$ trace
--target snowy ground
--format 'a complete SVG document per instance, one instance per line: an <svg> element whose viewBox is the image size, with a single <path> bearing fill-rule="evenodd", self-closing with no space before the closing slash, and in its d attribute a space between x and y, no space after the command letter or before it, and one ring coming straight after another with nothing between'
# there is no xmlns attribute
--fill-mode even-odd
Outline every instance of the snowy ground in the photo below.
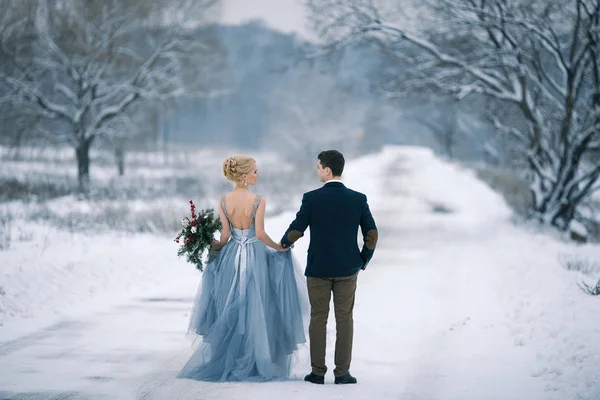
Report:
<svg viewBox="0 0 600 400"><path fill-rule="evenodd" d="M39 230L29 242L18 243L7 252L0 252L0 370L0 398L11 399L255 399L314 399L501 400L600 400L600 321L597 317L598 298L587 296L576 285L582 277L592 283L600 274L592 260L600 260L599 246L575 246L511 223L511 214L501 197L475 178L472 172L436 159L427 149L387 148L383 153L352 161L344 173L347 186L366 192L380 230L380 243L368 270L360 273L355 315L355 342L352 369L360 384L350 387L332 386L333 377L328 375L325 386L310 385L300 380L309 369L306 347L299 351L292 381L259 384L239 383L203 383L173 378L191 353L190 339L184 336L190 305L201 276L192 267L174 258L175 248L171 238L148 235L114 236L72 234L47 228L43 235ZM267 221L267 231L277 239L294 215L287 213ZM559 259L587 261L590 270L587 275L564 269ZM308 240L301 240L294 252L303 263ZM331 368L335 328L330 324L328 360Z"/></svg>

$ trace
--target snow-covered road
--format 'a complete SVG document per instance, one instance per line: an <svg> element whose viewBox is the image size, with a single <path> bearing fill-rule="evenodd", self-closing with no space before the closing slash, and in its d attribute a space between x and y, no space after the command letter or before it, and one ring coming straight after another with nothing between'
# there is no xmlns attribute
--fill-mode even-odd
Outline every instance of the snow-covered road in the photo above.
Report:
<svg viewBox="0 0 600 400"><path fill-rule="evenodd" d="M263 383L205 383L173 378L191 353L190 339L184 336L191 303L200 277L188 266L178 266L164 285L152 285L142 296L139 292L75 317L61 316L51 325L2 342L2 330L11 326L0 327L0 399L30 400L53 399L296 399L517 400L600 399L600 382L595 374L600 352L598 343L599 322L586 320L598 303L576 290L575 277L557 267L557 254L575 249L543 235L530 233L511 225L509 210L499 196L465 170L437 159L427 149L391 148L382 153L351 162L344 175L348 186L367 193L380 231L380 243L368 270L360 273L355 313L355 340L352 373L359 379L359 385L333 386L333 375L327 376L325 386L311 385L300 380L309 369L307 348L299 350L292 381ZM294 215L289 213L268 221L267 230L276 238ZM328 333L328 363L332 369L335 328L331 317ZM303 263L308 240L303 239L294 250ZM576 250L596 257L600 252L597 247L590 246ZM165 241L164 252L174 253L173 245ZM539 282L551 291L533 291Z"/></svg>

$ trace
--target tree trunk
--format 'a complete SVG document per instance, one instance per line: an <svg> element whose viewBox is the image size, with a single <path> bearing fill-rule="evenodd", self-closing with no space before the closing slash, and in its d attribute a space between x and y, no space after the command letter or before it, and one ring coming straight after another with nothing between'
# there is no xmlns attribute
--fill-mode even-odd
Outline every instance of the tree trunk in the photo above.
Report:
<svg viewBox="0 0 600 400"><path fill-rule="evenodd" d="M446 152L449 158L452 159L454 158L454 151L459 127L458 126L458 108L459 100L454 99L450 105L449 114L448 118L449 118L447 131L445 133L445 142Z"/></svg>
<svg viewBox="0 0 600 400"><path fill-rule="evenodd" d="M444 142L445 151L447 155L450 159L454 159L454 138L455 134L454 127L450 127L448 132L446 132L444 140L445 144Z"/></svg>
<svg viewBox="0 0 600 400"><path fill-rule="evenodd" d="M552 193L564 193L566 190L565 185L571 182L566 180L566 184L557 183L551 187L544 188L539 194L544 194L544 198L536 204L534 204L534 208L541 222L551 225L563 232L567 230L576 216L576 212L579 205L576 194L570 194L565 197L557 197L552 195Z"/></svg>
<svg viewBox="0 0 600 400"><path fill-rule="evenodd" d="M77 159L78 171L79 193L84 194L88 194L90 186L90 161L89 152L94 138L89 138L83 140L77 144L76 150L76 157Z"/></svg>
<svg viewBox="0 0 600 400"><path fill-rule="evenodd" d="M556 207L556 211L551 215L549 215L551 223L551 225L555 227L559 230L563 232L567 230L571 222L575 216L576 205L570 201L569 201L564 204L562 204Z"/></svg>
<svg viewBox="0 0 600 400"><path fill-rule="evenodd" d="M115 158L117 166L118 175L120 176L124 176L125 172L125 146L124 141L118 140L115 146Z"/></svg>

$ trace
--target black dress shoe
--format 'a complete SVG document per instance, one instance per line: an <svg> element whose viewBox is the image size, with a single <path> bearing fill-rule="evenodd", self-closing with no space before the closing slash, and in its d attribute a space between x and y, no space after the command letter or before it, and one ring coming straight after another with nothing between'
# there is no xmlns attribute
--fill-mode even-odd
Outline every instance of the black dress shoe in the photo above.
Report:
<svg viewBox="0 0 600 400"><path fill-rule="evenodd" d="M304 381L310 382L316 384L324 384L324 376L317 375L312 373L310 373L304 377Z"/></svg>
<svg viewBox="0 0 600 400"><path fill-rule="evenodd" d="M348 373L348 374L342 376L336 377L335 378L335 384L355 384L357 383L357 379Z"/></svg>

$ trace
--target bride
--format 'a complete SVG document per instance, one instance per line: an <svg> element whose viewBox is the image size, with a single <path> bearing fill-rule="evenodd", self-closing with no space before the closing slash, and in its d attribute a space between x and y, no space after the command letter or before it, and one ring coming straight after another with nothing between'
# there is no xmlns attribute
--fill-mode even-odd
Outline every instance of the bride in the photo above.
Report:
<svg viewBox="0 0 600 400"><path fill-rule="evenodd" d="M249 186L255 185L259 176L255 160L249 156L239 155L225 159L222 169L226 178L234 184L233 190L221 197L218 207L223 227L219 241L213 241L213 248L220 251L218 256L206 266L190 319L189 330L201 335L203 340L179 374L180 378L213 381L262 381L287 378L290 374L292 354L305 339L304 320L308 313L308 302L299 265L290 251L272 240L264 229L264 221L266 202L264 198L249 191Z"/></svg>

